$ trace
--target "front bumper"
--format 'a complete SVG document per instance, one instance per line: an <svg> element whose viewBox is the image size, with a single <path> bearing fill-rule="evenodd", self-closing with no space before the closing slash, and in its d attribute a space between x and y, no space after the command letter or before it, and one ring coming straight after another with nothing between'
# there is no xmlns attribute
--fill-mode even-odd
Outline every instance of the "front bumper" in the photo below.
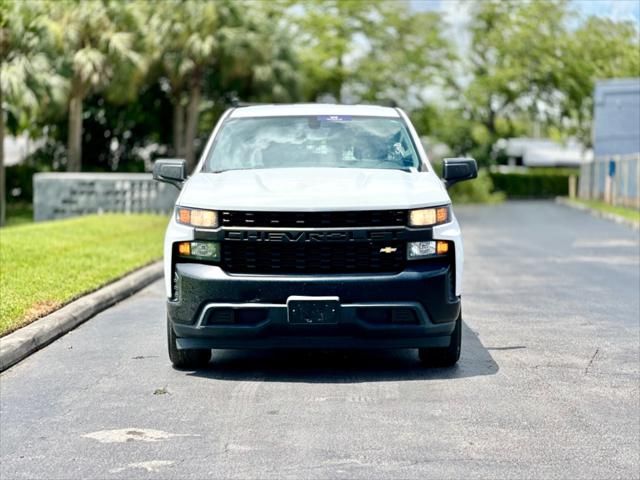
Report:
<svg viewBox="0 0 640 480"><path fill-rule="evenodd" d="M177 337L178 348L383 348L414 348L447 346L460 312L460 300L455 294L452 266L448 264L417 264L397 274L389 275L341 275L309 276L229 275L216 266L180 263L175 268L175 286L176 298L168 301L168 315ZM290 323L287 301L296 296L335 298L340 302L336 323L303 325Z"/></svg>

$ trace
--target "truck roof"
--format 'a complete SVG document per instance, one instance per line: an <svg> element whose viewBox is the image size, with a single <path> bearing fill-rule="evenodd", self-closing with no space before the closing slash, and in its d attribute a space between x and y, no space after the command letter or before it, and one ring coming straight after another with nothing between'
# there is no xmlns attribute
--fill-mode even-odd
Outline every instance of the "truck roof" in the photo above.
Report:
<svg viewBox="0 0 640 480"><path fill-rule="evenodd" d="M231 113L229 118L271 117L276 116L297 116L318 115L357 116L380 117L389 117L396 118L401 117L395 108L372 105L351 105L331 104L307 103L305 104L276 104L247 106L234 109Z"/></svg>

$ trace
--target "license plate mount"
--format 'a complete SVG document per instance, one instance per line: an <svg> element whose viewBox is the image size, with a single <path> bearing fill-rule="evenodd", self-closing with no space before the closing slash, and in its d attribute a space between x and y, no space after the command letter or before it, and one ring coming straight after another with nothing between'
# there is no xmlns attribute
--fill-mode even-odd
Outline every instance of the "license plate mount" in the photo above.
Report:
<svg viewBox="0 0 640 480"><path fill-rule="evenodd" d="M303 325L329 325L338 323L340 316L340 302L338 297L311 297L293 296L288 298L287 302L288 312L288 320L290 324Z"/></svg>

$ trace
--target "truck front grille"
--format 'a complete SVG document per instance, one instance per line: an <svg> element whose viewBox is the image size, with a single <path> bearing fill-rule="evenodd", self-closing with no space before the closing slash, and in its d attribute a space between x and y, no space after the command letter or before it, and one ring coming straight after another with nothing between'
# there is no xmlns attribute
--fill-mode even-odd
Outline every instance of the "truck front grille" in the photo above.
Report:
<svg viewBox="0 0 640 480"><path fill-rule="evenodd" d="M375 210L370 211L322 212L281 212L225 211L220 212L221 225L226 231L221 250L221 263L224 270L230 273L265 274L348 274L371 273L396 273L404 270L406 255L406 242L397 237L398 229L407 225L407 210Z"/></svg>
<svg viewBox="0 0 640 480"><path fill-rule="evenodd" d="M404 269L405 261L405 242L315 242L311 243L267 242L224 242L222 248L222 266L225 271L232 273L273 274L324 274L397 273Z"/></svg>

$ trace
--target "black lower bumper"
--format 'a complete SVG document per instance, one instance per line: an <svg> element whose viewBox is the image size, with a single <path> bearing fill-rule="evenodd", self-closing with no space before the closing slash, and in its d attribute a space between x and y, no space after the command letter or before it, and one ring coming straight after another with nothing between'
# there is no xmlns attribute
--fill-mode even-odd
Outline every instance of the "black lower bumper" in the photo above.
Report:
<svg viewBox="0 0 640 480"><path fill-rule="evenodd" d="M177 337L178 348L411 348L447 346L460 311L460 299L454 295L451 266L447 264L429 264L417 265L398 274L388 275L269 276L229 275L217 267L199 264L176 264L176 300L168 302L168 315ZM330 298L336 305L337 312L328 323L301 324L292 322L289 302L292 297L302 297L307 300Z"/></svg>

